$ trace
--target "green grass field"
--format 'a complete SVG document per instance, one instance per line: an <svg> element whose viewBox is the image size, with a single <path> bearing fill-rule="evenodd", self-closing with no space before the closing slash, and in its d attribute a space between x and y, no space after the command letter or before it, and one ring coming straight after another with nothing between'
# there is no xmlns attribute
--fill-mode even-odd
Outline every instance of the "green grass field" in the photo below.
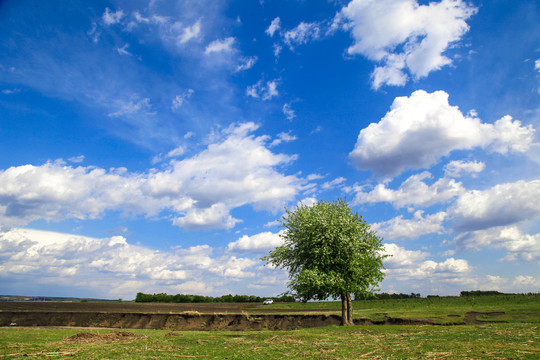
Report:
<svg viewBox="0 0 540 360"><path fill-rule="evenodd" d="M354 318L367 318L373 320L380 320L387 316L401 318L430 321L441 324L458 322L463 321L466 312L497 312L505 314L489 315L477 315L478 320L504 321L513 322L540 323L540 294L519 295L503 295L468 297L440 297L405 299L379 300L365 300L353 302ZM270 308L287 309L287 313L299 313L305 309L319 309L327 313L341 314L341 302L329 302L287 303L283 304L265 305Z"/></svg>
<svg viewBox="0 0 540 360"><path fill-rule="evenodd" d="M0 328L0 358L13 359L32 358L41 359L174 359L389 359L540 359L540 295L516 295L469 298L443 298L363 301L355 303L355 318L388 316L404 318L429 319L454 319L470 311L482 313L498 311L498 315L478 315L476 319L488 322L472 325L445 326L433 325L388 325L341 327L337 326L285 331L194 331L176 332L174 337L166 330L121 330L144 337L134 340L126 336L108 336L117 334L118 329L52 328ZM339 302L288 304L290 313L306 308L321 309L332 312L339 310ZM94 335L81 336L83 331Z"/></svg>

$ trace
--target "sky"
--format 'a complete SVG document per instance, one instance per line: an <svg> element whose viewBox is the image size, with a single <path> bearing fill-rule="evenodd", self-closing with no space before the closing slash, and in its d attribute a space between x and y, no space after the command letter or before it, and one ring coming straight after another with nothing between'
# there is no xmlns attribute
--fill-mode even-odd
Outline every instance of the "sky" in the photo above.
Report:
<svg viewBox="0 0 540 360"><path fill-rule="evenodd" d="M137 292L219 296L227 294L274 296L287 291L288 273L266 265L259 259L281 243L279 220L288 208L344 198L384 240L385 276L379 291L457 296L461 290L496 290L506 292L540 292L540 3L535 0L308 0L139 0L60 1L0 0L0 294L36 296L62 296L133 299Z"/></svg>

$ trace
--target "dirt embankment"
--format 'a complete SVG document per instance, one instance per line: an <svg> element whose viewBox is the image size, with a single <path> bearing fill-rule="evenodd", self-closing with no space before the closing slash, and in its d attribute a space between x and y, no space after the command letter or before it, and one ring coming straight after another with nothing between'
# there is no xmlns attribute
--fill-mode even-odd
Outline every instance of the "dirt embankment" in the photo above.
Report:
<svg viewBox="0 0 540 360"><path fill-rule="evenodd" d="M252 316L245 314L195 314L191 313L181 314L118 313L66 312L0 312L0 326L54 326L91 327L145 329L190 330L258 330L264 329L275 330L282 330L304 328L340 324L341 317L334 315L266 315Z"/></svg>
<svg viewBox="0 0 540 360"><path fill-rule="evenodd" d="M26 327L39 326L99 327L105 328L138 329L195 330L283 330L335 325L340 325L341 317L337 315L287 315L267 314L261 315L233 314L196 314L192 313L180 314L119 313L65 312L0 312L0 326L22 326ZM383 320L376 321L369 319L355 319L355 325L437 325L432 322L422 320L395 318L389 317ZM463 322L458 322L444 325L459 325L479 323L476 319L476 314L468 314Z"/></svg>
<svg viewBox="0 0 540 360"><path fill-rule="evenodd" d="M139 304L65 303L5 303L0 305L0 326L22 326L26 327L39 326L100 327L106 328L133 329L199 330L283 330L335 325L341 324L341 317L337 315L323 314L283 314L286 310L272 309L265 314L253 304L218 306L214 304L186 304L181 306L168 304L143 305ZM355 325L438 325L433 322L421 320L396 318L386 316L383 320L355 319ZM483 314L470 312L462 320L454 323L445 323L445 325L453 325L476 324L481 322L476 316ZM270 311L278 311L282 314L271 314ZM202 314L199 310L206 311Z"/></svg>

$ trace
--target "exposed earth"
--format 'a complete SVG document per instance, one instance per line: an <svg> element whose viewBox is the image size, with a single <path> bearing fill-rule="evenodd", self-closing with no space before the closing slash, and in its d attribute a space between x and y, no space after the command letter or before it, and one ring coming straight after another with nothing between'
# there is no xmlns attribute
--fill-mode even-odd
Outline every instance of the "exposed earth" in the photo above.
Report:
<svg viewBox="0 0 540 360"><path fill-rule="evenodd" d="M331 314L320 314L329 310L313 309L300 311L304 314L290 314L290 309L265 308L255 303L220 303L186 304L91 302L0 302L0 326L57 326L132 329L165 329L173 331L186 330L283 330L333 325L341 324L341 316ZM420 320L387 317L382 320L376 321L368 319L355 319L355 325L390 325L394 324L405 325L437 325L432 322ZM480 322L476 317L481 313L467 313L464 319L447 325L475 324ZM295 313L301 312L294 309Z"/></svg>

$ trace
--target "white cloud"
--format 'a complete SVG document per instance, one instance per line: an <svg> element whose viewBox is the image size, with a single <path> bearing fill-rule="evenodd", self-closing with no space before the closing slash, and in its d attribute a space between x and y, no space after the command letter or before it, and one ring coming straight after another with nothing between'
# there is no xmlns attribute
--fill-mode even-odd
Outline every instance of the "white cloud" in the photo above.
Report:
<svg viewBox="0 0 540 360"><path fill-rule="evenodd" d="M184 249L158 251L131 244L122 236L115 236L108 238L93 238L77 235L29 229L13 228L9 231L0 233L0 278L7 276L16 280L27 281L29 276L34 278L34 285L61 284L73 289L84 286L86 290L98 296L117 297L132 299L138 291L176 293L180 292L207 293L219 291L215 286L222 286L232 281L255 276L254 269L259 262L253 259L230 256L212 257L213 249L207 245L201 245Z"/></svg>
<svg viewBox="0 0 540 360"><path fill-rule="evenodd" d="M426 252L420 251L411 251L392 243L384 244L385 254L389 255L391 256L384 260L385 267L390 268L411 267L415 265L430 255Z"/></svg>
<svg viewBox="0 0 540 360"><path fill-rule="evenodd" d="M320 37L320 24L316 22L310 23L301 22L298 26L291 30L287 31L283 34L283 40L292 50L296 46L304 44L317 39Z"/></svg>
<svg viewBox="0 0 540 360"><path fill-rule="evenodd" d="M337 186L339 186L345 182L347 180L343 177L339 177L331 181L323 183L321 186L322 189L326 190L334 188Z"/></svg>
<svg viewBox="0 0 540 360"><path fill-rule="evenodd" d="M241 280L239 279L254 277L256 273L248 271L244 271L256 265L257 261L247 258L238 258L234 256L230 257L223 257L220 262L208 270L214 273L218 274L226 278L230 278L234 280Z"/></svg>
<svg viewBox="0 0 540 360"><path fill-rule="evenodd" d="M69 158L68 160L71 162L76 163L82 163L84 160L85 156L84 155L80 155L78 156Z"/></svg>
<svg viewBox="0 0 540 360"><path fill-rule="evenodd" d="M242 59L242 63L237 66L236 70L237 72L242 71L248 70L254 66L258 59L258 57L256 56L252 56L250 57L244 58Z"/></svg>
<svg viewBox="0 0 540 360"><path fill-rule="evenodd" d="M296 138L298 137L291 135L288 133L283 132L278 134L278 138L272 141L272 143L268 146L272 147L276 146L284 142L290 142L298 139Z"/></svg>
<svg viewBox="0 0 540 360"><path fill-rule="evenodd" d="M333 29L340 24L343 29L350 31L355 43L347 49L350 55L360 54L365 56L369 59L383 64L377 67L372 76L374 89L386 84L393 85L404 85L408 77L405 71L409 72L417 79L427 76L430 72L452 63L451 59L443 55L449 47L459 41L470 28L465 21L477 12L475 8L460 0L443 0L439 2L432 2L427 5L419 5L416 0L381 0L377 1L359 0L353 0L340 11L334 20Z"/></svg>
<svg viewBox="0 0 540 360"><path fill-rule="evenodd" d="M194 208L189 210L186 215L182 217L178 217L173 220L173 224L184 228L187 230L198 230L211 228L216 229L222 228L223 229L231 229L241 220L233 218L229 213L230 209L223 203L218 203L201 209Z"/></svg>
<svg viewBox="0 0 540 360"><path fill-rule="evenodd" d="M505 260L513 261L520 260L531 261L540 260L540 233L533 235L525 234L516 226L508 227L497 227L486 230L481 230L462 234L456 237L456 242L459 247L463 249L474 249L478 250L484 248L500 248L504 249L509 253Z"/></svg>
<svg viewBox="0 0 540 360"><path fill-rule="evenodd" d="M107 7L105 11L102 16L103 23L108 26L113 25L119 23L124 16L124 12L120 9L114 12L113 12Z"/></svg>
<svg viewBox="0 0 540 360"><path fill-rule="evenodd" d="M143 114L150 115L155 113L150 110L152 110L152 106L149 98L144 98L142 99L132 100L128 102L121 101L117 101L119 109L116 111L108 114L109 117L119 117L128 115L139 114Z"/></svg>
<svg viewBox="0 0 540 360"><path fill-rule="evenodd" d="M218 52L231 52L233 48L233 46L236 40L234 37L227 37L229 38L215 40L208 45L205 50L205 54L210 54Z"/></svg>
<svg viewBox="0 0 540 360"><path fill-rule="evenodd" d="M515 277L513 281L513 285L521 289L522 292L530 292L532 288L533 289L539 289L540 287L540 278L536 276L519 275Z"/></svg>
<svg viewBox="0 0 540 360"><path fill-rule="evenodd" d="M525 275L516 276L513 281L497 275L484 275L480 276L474 273L474 269L467 260L450 257L438 262L428 259L431 254L418 250L408 250L395 244L384 244L386 253L394 256L384 259L385 271L386 275L382 285L384 291L409 293L413 289L424 294L455 295L465 289L469 289L530 292L540 287L540 281L533 276Z"/></svg>
<svg viewBox="0 0 540 360"><path fill-rule="evenodd" d="M374 89L379 89L383 85L399 86L403 86L408 82L408 77L402 70L405 66L405 57L398 55L389 55L386 60L386 66L377 66L374 70L371 76L372 81L372 85Z"/></svg>
<svg viewBox="0 0 540 360"><path fill-rule="evenodd" d="M226 250L233 252L265 252L279 246L283 245L283 240L280 235L283 231L278 232L280 233L264 232L251 236L244 235L241 238L234 242L229 243Z"/></svg>
<svg viewBox="0 0 540 360"><path fill-rule="evenodd" d="M534 180L532 181L519 181L512 183L500 184L485 190L470 190L460 196L449 210L449 214L454 218L454 227L459 230L465 230L465 231L486 229L491 227L511 225L522 221L534 219L540 217L540 180Z"/></svg>
<svg viewBox="0 0 540 360"><path fill-rule="evenodd" d="M425 207L447 201L462 194L466 191L461 183L449 178L441 178L431 185L426 184L424 180L429 179L433 176L427 171L419 174L412 175L400 185L399 189L395 190L387 188L385 184L379 184L369 192L364 192L365 186L357 186L352 189L357 191L353 203L354 204L388 202L392 204L395 208L400 208L411 205Z"/></svg>
<svg viewBox="0 0 540 360"><path fill-rule="evenodd" d="M477 147L485 148L488 152L498 152L504 154L508 152L524 152L531 146L534 133L532 125L522 127L520 121L514 120L509 116L505 116L493 124L483 123L477 118L464 116L457 107L449 105L447 92L437 91L431 94L419 89L408 97L399 97L395 99L389 112L377 123L373 123L361 130L354 149L349 155L354 165L359 169L369 169L383 175L396 175L408 168L427 168L439 161L441 157L449 155L453 150L468 150Z"/></svg>
<svg viewBox="0 0 540 360"><path fill-rule="evenodd" d="M276 43L276 44L273 45L274 49L273 53L276 58L279 57L280 54L282 49L282 46Z"/></svg>
<svg viewBox="0 0 540 360"><path fill-rule="evenodd" d="M277 210L297 195L306 181L294 176L289 176L279 173L275 168L289 164L296 157L272 153L267 147L268 136L255 137L251 133L258 128L254 123L232 125L221 133L219 138L205 150L192 157L179 160L173 159L163 171L153 169L146 173L130 173L125 169L113 169L108 171L95 167L71 167L59 162L36 166L28 165L10 168L0 172L0 225L26 224L37 219L56 221L68 219L97 219L109 210L149 216L156 216L163 212L171 212L174 224L190 229L213 228L230 228L240 221L230 215L231 209L250 204L257 210ZM168 153L168 157L181 155L183 148L179 147Z"/></svg>
<svg viewBox="0 0 540 360"><path fill-rule="evenodd" d="M384 244L385 249L385 253L392 256L384 259L384 265L386 269L386 277L385 281L407 281L413 284L412 280L421 280L433 282L446 281L457 281L465 275L471 272L472 268L466 260L460 259L449 258L441 262L437 262L432 260L424 260L430 255L422 251L414 251L408 250L395 244Z"/></svg>
<svg viewBox="0 0 540 360"><path fill-rule="evenodd" d="M372 224L372 229L376 231L378 235L383 237L386 240L410 239L415 239L423 235L433 233L442 233L444 230L442 224L448 215L444 212L440 212L423 217L423 211L419 210L414 213L413 219L403 219L402 215L396 217L390 220L384 222Z"/></svg>
<svg viewBox="0 0 540 360"><path fill-rule="evenodd" d="M194 89L187 89L187 90L183 92L184 93L178 95L173 99L171 108L173 111L176 110L184 105L191 97L194 93Z"/></svg>
<svg viewBox="0 0 540 360"><path fill-rule="evenodd" d="M107 172L103 169L92 167L78 167L74 168L57 163L47 163L41 166L28 165L10 168L0 172L0 223L7 224L25 224L33 220L42 219L49 221L59 221L70 218L81 219L94 219L99 217L107 210L120 209L127 213L156 215L160 207L158 199L154 199L144 194L140 186L144 178L137 174L128 174L120 169Z"/></svg>
<svg viewBox="0 0 540 360"><path fill-rule="evenodd" d="M160 162L167 158L172 158L182 156L185 152L186 151L184 146L181 145L169 151L164 157L162 153L161 153L153 157L152 161L152 165Z"/></svg>
<svg viewBox="0 0 540 360"><path fill-rule="evenodd" d="M178 35L177 40L178 44L182 45L193 39L195 39L200 36L201 30L201 20L198 20L197 22L190 26L186 27L182 30L181 34Z"/></svg>
<svg viewBox="0 0 540 360"><path fill-rule="evenodd" d="M282 110L283 114L285 115L288 120L293 120L296 116L294 111L291 107L290 104L284 104Z"/></svg>
<svg viewBox="0 0 540 360"><path fill-rule="evenodd" d="M461 177L465 173L472 173L474 178L478 172L482 172L486 165L482 162L473 161L471 162L465 162L460 160L458 161L452 161L444 167L445 176L454 177Z"/></svg>
<svg viewBox="0 0 540 360"><path fill-rule="evenodd" d="M133 56L131 55L133 54L126 50L129 46L130 45L126 43L123 47L119 48L116 48L117 51L119 55L120 55Z"/></svg>
<svg viewBox="0 0 540 360"><path fill-rule="evenodd" d="M261 79L254 85L248 87L246 91L246 95L255 98L259 99L260 98L264 101L271 99L271 98L279 95L277 87L279 80L275 79L276 80L268 81L265 85Z"/></svg>
<svg viewBox="0 0 540 360"><path fill-rule="evenodd" d="M280 30L281 28L280 18L278 17L277 17L271 22L270 26L264 31L272 38L275 32Z"/></svg>

